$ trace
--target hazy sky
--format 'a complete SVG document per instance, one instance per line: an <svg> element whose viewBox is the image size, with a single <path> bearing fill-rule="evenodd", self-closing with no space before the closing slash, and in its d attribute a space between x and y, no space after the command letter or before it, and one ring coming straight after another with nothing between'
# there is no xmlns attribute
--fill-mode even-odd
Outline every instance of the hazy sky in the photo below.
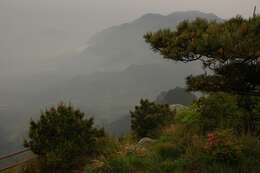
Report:
<svg viewBox="0 0 260 173"><path fill-rule="evenodd" d="M168 14L175 11L196 10L213 13L223 18L228 18L240 14L246 17L252 15L254 5L258 5L260 12L260 0L0 0L0 67L5 68L14 63L19 63L22 65L28 62L24 60L38 60L47 57L51 57L64 51L78 47L86 42L90 35L107 27L118 24L131 21L146 13L155 13Z"/></svg>

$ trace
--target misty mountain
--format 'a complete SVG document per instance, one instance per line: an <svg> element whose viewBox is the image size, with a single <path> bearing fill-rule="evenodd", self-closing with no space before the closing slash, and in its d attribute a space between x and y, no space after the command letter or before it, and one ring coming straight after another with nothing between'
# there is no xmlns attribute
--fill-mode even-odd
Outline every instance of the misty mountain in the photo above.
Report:
<svg viewBox="0 0 260 173"><path fill-rule="evenodd" d="M196 100L196 96L193 94L186 91L186 89L178 87L175 88L168 91L164 91L159 94L156 99L156 102L162 104L168 104L170 105L175 104L179 104L187 106L191 104L192 104L193 101Z"/></svg>
<svg viewBox="0 0 260 173"><path fill-rule="evenodd" d="M85 45L86 48L81 50L80 52L74 51L74 56L70 56L64 59L65 54L58 58L54 65L59 70L66 73L79 73L96 71L103 70L101 71L114 70L120 70L125 68L132 64L138 65L143 64L159 63L163 61L159 54L154 54L145 42L143 38L144 34L151 31L156 31L160 29L167 28L175 29L178 23L184 20L193 20L198 17L213 20L220 21L220 18L213 14L204 13L197 11L189 11L185 12L175 12L166 16L158 14L146 14L134 21L109 28L102 31L93 36Z"/></svg>
<svg viewBox="0 0 260 173"><path fill-rule="evenodd" d="M0 113L1 117L0 124L5 131L8 137L8 141L16 141L23 138L31 117L36 119L40 116L40 111L61 101L70 102L90 116L94 116L99 125L105 125L117 120L125 116L133 106L137 104L141 98L155 99L158 94L162 91L169 90L178 86L184 87L185 83L185 77L191 74L197 74L202 72L199 63L188 64L176 63L162 59L159 55L154 54L149 47L144 41L143 36L147 31L154 31L161 28L175 28L177 23L185 19L194 19L197 17L203 17L212 20L220 20L216 15L192 11L190 12L178 12L165 16L157 14L147 14L134 21L107 29L97 34L83 46L75 50L71 50L56 58L42 63L35 67L35 71L26 75L14 75L1 77L2 84L0 90Z"/></svg>
<svg viewBox="0 0 260 173"><path fill-rule="evenodd" d="M171 62L162 59L159 55L154 53L144 41L143 36L146 32L153 31L163 28L169 28L174 29L178 23L184 20L192 20L198 17L210 20L222 20L215 15L204 13L197 11L189 11L185 12L176 12L166 16L158 14L147 14L131 22L109 28L98 33L89 40L85 46L78 50L74 56L66 57L65 58L59 57L58 65L54 65L63 73L69 76L79 74L71 79L62 84L61 86L57 85L55 93L59 93L59 98L69 99L75 103L85 108L87 107L97 114L107 119L114 119L119 118L121 114L125 114L131 106L139 101L140 98L153 98L162 91L185 85L185 77L191 74L197 74L202 72L199 63L184 64ZM49 93L52 89L48 89Z"/></svg>
<svg viewBox="0 0 260 173"><path fill-rule="evenodd" d="M54 88L49 88L44 95L56 95L56 98L64 98L65 100L69 100L74 104L78 105L84 108L88 107L90 110L94 110L95 114L100 118L106 119L106 122L116 119L125 114L136 104L138 103L141 98L148 98L153 99L163 90L168 90L177 86L185 86L185 77L191 73L196 75L200 69L190 67L180 63L178 64L172 64L168 62L163 63L139 65L132 65L121 71L99 72L89 75L84 75L78 76ZM38 98L43 98L40 94ZM182 74L178 73L183 70Z"/></svg>
<svg viewBox="0 0 260 173"><path fill-rule="evenodd" d="M157 62L161 62L161 59L151 51L149 47L145 42L143 38L144 34L151 31L156 31L160 29L166 28L175 29L177 24L184 20L193 20L197 18L197 17L204 18L211 20L221 20L216 15L212 14L208 14L197 11L190 11L186 12L175 12L166 16L158 14L148 14L144 15L140 18L132 22L113 27L103 31L95 35L88 43L89 47L83 51L80 57L86 57L90 54L104 59L101 61L107 66L116 68L128 66L130 64L145 64Z"/></svg>
<svg viewBox="0 0 260 173"><path fill-rule="evenodd" d="M125 135L131 131L131 118L129 114L124 116L123 116L120 118L110 123L105 125L105 130L109 132L107 133L114 135L114 136L123 137L121 136Z"/></svg>

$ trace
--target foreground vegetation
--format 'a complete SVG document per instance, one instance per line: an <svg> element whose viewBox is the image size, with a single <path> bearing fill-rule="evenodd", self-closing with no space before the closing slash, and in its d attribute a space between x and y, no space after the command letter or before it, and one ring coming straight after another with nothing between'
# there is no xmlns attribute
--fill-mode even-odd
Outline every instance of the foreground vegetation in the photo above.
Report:
<svg viewBox="0 0 260 173"><path fill-rule="evenodd" d="M53 165L48 165L43 169L41 160L32 164L25 166L21 172L50 172L71 172L75 168L84 173L258 173L260 170L260 140L259 136L260 132L260 99L255 97L246 97L251 100L252 111L240 107L242 96L235 96L222 93L216 93L203 97L196 101L192 105L185 107L176 107L172 108L167 105L162 105L151 102L147 100L141 100L140 105L136 106L131 112L131 119L134 124L132 127L132 132L128 135L121 138L116 138L105 135L100 135L96 136L95 145L91 145L92 153L79 153L77 157L71 157L72 164L75 161L79 162L72 167L63 168L70 162L57 162L56 169L53 171ZM70 155L69 148L61 146L59 152L64 151ZM73 151L84 148L86 146L78 146L74 145ZM52 164L54 160L44 160ZM143 131L139 130L145 127L150 127ZM95 130L92 134L96 134ZM148 136L151 138L143 138ZM61 155L53 155L57 157ZM249 124L254 128L252 129Z"/></svg>
<svg viewBox="0 0 260 173"><path fill-rule="evenodd" d="M164 124L158 128L159 133L154 136L152 141L143 144L138 143L137 132L133 129L134 133L119 140L108 139L108 147L105 153L101 154L94 160L86 165L85 172L88 173L137 173L141 172L148 173L189 173L193 172L200 173L256 173L260 171L260 143L259 136L247 132L247 125L243 126L247 112L243 110L239 110L235 97L224 94L217 94L200 99L189 107L182 108L178 109L168 124ZM259 133L260 120L255 120L257 129L255 134ZM259 103L256 109L259 111ZM259 118L260 112L256 112ZM222 100L221 104L218 100ZM147 110L147 106L144 108ZM238 132L238 126L240 131ZM231 119L228 118L230 115Z"/></svg>
<svg viewBox="0 0 260 173"><path fill-rule="evenodd" d="M259 173L260 167L260 99L256 97L245 97L231 95L223 93L213 93L194 101L193 105L180 107L159 104L146 100L141 100L134 110L130 111L131 115L132 131L126 136L119 138L112 137L105 134L102 129L94 128L92 119L84 118L83 113L69 105L61 104L42 113L41 119L36 122L32 121L30 131L30 137L26 143L35 153L38 152L38 159L9 171L11 173L40 173L47 172L54 173L74 171L88 173ZM240 106L245 101L251 103L251 109L246 109ZM56 135L55 140L49 141ZM43 144L50 147L41 147Z"/></svg>

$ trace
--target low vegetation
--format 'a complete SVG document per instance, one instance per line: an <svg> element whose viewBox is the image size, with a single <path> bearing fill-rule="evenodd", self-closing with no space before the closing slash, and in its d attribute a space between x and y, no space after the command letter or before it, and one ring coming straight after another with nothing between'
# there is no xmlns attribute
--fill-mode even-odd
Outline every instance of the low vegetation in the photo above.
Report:
<svg viewBox="0 0 260 173"><path fill-rule="evenodd" d="M88 173L137 173L141 172L148 173L237 173L256 173L260 171L260 141L259 136L246 130L248 126L240 126L240 133L237 132L237 123L246 124L247 120L240 117L251 113L236 108L237 104L236 97L221 93L201 98L189 107L179 109L172 118L172 122L158 127L158 132L157 136L153 136L154 143L140 145L135 137L135 133L134 128L132 136L128 136L117 142L118 147L109 154L105 156L101 154L95 159L96 165L90 162L86 165L85 172ZM234 107L236 111L232 112L226 111L224 107L223 110L219 111L219 106L215 104L221 99L221 103L231 109ZM219 123L221 119L226 116L231 116L233 121L231 122ZM260 121L256 119L255 126L259 125ZM214 128L207 128L210 122ZM203 106L207 106L207 112ZM212 119L212 114L215 115ZM231 115L226 114L231 113Z"/></svg>
<svg viewBox="0 0 260 173"><path fill-rule="evenodd" d="M256 173L260 172L260 138L259 134L260 122L260 99L256 97L244 97L231 95L223 93L212 93L195 101L189 106L177 107L155 103L148 100L141 100L139 105L131 111L132 132L125 136L120 138L113 137L106 135L102 129L95 128L93 124L93 119L84 118L84 114L78 110L69 105L61 104L44 112L38 121L32 121L30 129L29 138L25 143L35 153L39 156L35 162L24 166L22 170L20 168L19 173L66 172L72 172L75 168L78 172L91 173ZM244 103L250 103L250 109L247 109Z"/></svg>

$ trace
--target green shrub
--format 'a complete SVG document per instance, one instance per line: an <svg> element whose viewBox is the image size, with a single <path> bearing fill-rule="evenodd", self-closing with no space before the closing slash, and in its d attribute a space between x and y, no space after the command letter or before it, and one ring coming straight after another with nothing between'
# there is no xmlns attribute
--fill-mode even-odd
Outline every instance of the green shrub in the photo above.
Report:
<svg viewBox="0 0 260 173"><path fill-rule="evenodd" d="M146 167L145 164L146 164L144 159L135 155L131 155L133 154L129 155L118 156L108 161L107 165L103 168L102 167L103 172L108 173L133 173L138 170L140 169L144 169Z"/></svg>
<svg viewBox="0 0 260 173"><path fill-rule="evenodd" d="M238 136L233 134L232 130L217 130L217 131L210 133L206 140L201 137L197 136L197 137L194 136L190 146L185 149L185 154L181 156L188 161L185 168L188 172L192 170L196 170L201 173L255 173L260 171L260 141L257 137L251 136Z"/></svg>
<svg viewBox="0 0 260 173"><path fill-rule="evenodd" d="M183 152L183 148L182 147L177 145L178 144L168 143L160 143L158 144L153 148L155 152L159 156L164 160L169 159L175 159L179 157Z"/></svg>
<svg viewBox="0 0 260 173"><path fill-rule="evenodd" d="M96 146L97 153L98 155L107 156L109 157L110 156L115 153L119 150L120 145L119 141L116 138L112 137L107 136L103 137L99 138L99 139L96 143L95 148Z"/></svg>
<svg viewBox="0 0 260 173"><path fill-rule="evenodd" d="M242 133L246 134L250 133L251 135L260 136L260 99L255 97L245 96L237 96L221 93L216 93L208 96L200 98L195 104L197 105L197 109L199 116L198 122L200 126L201 130L204 134L213 131L217 129L233 129L236 134L238 135Z"/></svg>
<svg viewBox="0 0 260 173"><path fill-rule="evenodd" d="M241 129L243 125L242 112L238 105L237 106L237 101L235 97L230 95L219 93L217 94L213 94L207 97L204 97L200 99L197 103L198 109L199 114L200 112L199 120L199 124L203 133L205 133L213 131L219 128L224 128L229 129L231 128L241 133Z"/></svg>
<svg viewBox="0 0 260 173"><path fill-rule="evenodd" d="M147 147L144 155L139 155L135 152L120 152L112 157L106 157L105 161L105 166L100 169L96 169L94 173L134 173L138 172L147 173L188 173L192 172L205 173L256 173L260 172L260 140L256 133L251 132L257 132L258 117L260 114L260 105L256 104L260 102L254 101L248 110L240 106L241 102L237 97L219 93L203 98L189 107L178 110L175 115L165 116L161 113L169 111L161 111L160 106L148 101L141 101L141 106L138 106L132 114L132 128L139 138L145 135L158 137L155 143ZM126 146L130 145L133 146L136 141L131 135L122 139L119 145ZM238 132L250 132L247 134ZM252 129L247 131L246 129Z"/></svg>
<svg viewBox="0 0 260 173"><path fill-rule="evenodd" d="M174 161L170 160L167 160L163 161L160 165L160 170L163 172L168 173L169 171L169 173L174 171L175 170L175 166Z"/></svg>
<svg viewBox="0 0 260 173"><path fill-rule="evenodd" d="M199 114L197 109L198 109L196 105L195 104L193 105L189 106L191 107L187 107L177 110L177 112L175 118L175 122L178 123L189 125L193 125L198 123Z"/></svg>
<svg viewBox="0 0 260 173"><path fill-rule="evenodd" d="M241 153L242 147L237 138L236 138L231 130L221 130L211 133L208 134L208 140L206 146L205 145L206 151L212 159L212 160L217 162L219 163L223 163L231 165L234 164L238 164L241 157Z"/></svg>
<svg viewBox="0 0 260 173"><path fill-rule="evenodd" d="M241 169L247 170L249 172L260 172L260 139L256 137L247 135L246 135L239 138L241 145L242 151L241 153L242 157L240 161Z"/></svg>
<svg viewBox="0 0 260 173"><path fill-rule="evenodd" d="M257 137L252 136L248 135L244 135L239 138L239 139L242 146L242 152L245 157L250 157L254 159L260 159L260 139Z"/></svg>
<svg viewBox="0 0 260 173"><path fill-rule="evenodd" d="M157 173L162 172L161 169L161 161L159 157L157 155L153 154L148 155L144 157L145 156L140 156L133 154L131 154L123 155L120 154L105 160L105 164L101 167L96 169L94 169L89 166L87 167L85 172L88 173L135 173L139 171L145 173Z"/></svg>
<svg viewBox="0 0 260 173"><path fill-rule="evenodd" d="M118 157L114 159L113 158L110 162L109 160L109 165L108 163L110 170L111 168L111 173L117 172L124 173L131 173L135 170L134 169L130 162L129 157Z"/></svg>
<svg viewBox="0 0 260 173"><path fill-rule="evenodd" d="M140 106L136 106L134 111L130 111L131 117L131 127L133 131L139 138L144 137L154 137L160 128L173 120L174 116L174 114L170 109L169 105L156 104L156 103L148 101L149 100L141 100L140 102Z"/></svg>
<svg viewBox="0 0 260 173"><path fill-rule="evenodd" d="M181 158L178 159L174 161L175 170L185 170L187 166L188 167L190 164L191 166L191 161L187 159Z"/></svg>
<svg viewBox="0 0 260 173"><path fill-rule="evenodd" d="M254 104L252 112L251 121L252 121L254 125L253 124L253 129L255 132L254 136L255 135L256 136L260 136L260 100L259 98L255 98L256 102L256 104Z"/></svg>
<svg viewBox="0 0 260 173"><path fill-rule="evenodd" d="M190 165L190 161L189 161L185 159L179 158L181 159L171 160L167 160L163 161L160 165L160 170L165 173L180 172L184 172L187 166Z"/></svg>
<svg viewBox="0 0 260 173"><path fill-rule="evenodd" d="M43 170L43 172L57 172L61 170L68 170L74 165L75 165L82 154L91 153L96 150L96 145L97 137L103 136L104 134L103 130L100 130L93 127L94 122L92 118L88 119L84 118L84 114L70 105L66 105L61 103L57 107L53 107L46 111L42 113L38 121L31 121L30 125L29 134L29 139L25 141L25 146L30 148L35 154L39 155L39 160L40 158L42 168L47 170Z"/></svg>

